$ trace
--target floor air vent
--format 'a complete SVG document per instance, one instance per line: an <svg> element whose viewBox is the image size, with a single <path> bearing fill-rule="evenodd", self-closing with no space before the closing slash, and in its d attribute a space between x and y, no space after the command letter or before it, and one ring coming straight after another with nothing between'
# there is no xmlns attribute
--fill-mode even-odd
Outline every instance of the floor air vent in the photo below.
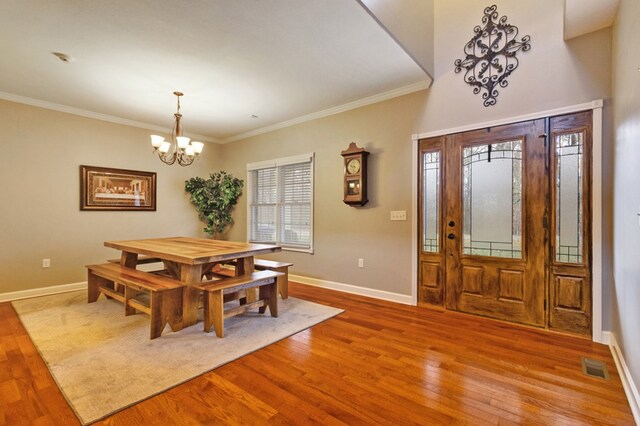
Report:
<svg viewBox="0 0 640 426"><path fill-rule="evenodd" d="M584 374L589 376L603 379L608 380L609 378L606 365L602 362L597 360L582 357L582 369Z"/></svg>

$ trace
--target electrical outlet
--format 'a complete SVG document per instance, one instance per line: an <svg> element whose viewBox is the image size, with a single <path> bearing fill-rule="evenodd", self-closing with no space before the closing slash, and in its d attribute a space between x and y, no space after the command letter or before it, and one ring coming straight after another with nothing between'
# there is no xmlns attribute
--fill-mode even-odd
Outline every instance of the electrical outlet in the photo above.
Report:
<svg viewBox="0 0 640 426"><path fill-rule="evenodd" d="M358 260L358 267L360 268L364 268L364 259L360 258Z"/></svg>
<svg viewBox="0 0 640 426"><path fill-rule="evenodd" d="M42 259L42 268L49 268L51 265L51 260L47 258L46 259Z"/></svg>
<svg viewBox="0 0 640 426"><path fill-rule="evenodd" d="M407 221L406 210L401 210L399 211L391 211L390 216L390 220L393 221Z"/></svg>

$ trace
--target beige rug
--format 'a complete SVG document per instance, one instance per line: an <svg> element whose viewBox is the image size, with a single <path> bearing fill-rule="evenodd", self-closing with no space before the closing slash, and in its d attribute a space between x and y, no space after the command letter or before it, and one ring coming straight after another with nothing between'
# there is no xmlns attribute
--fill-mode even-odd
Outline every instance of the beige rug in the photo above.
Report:
<svg viewBox="0 0 640 426"><path fill-rule="evenodd" d="M160 338L150 341L148 318L143 314L125 317L122 304L102 297L96 303L86 304L86 291L81 291L12 302L20 318L70 405L84 424L93 422L233 360L312 326L338 314L341 310L293 298L279 301L279 318L273 318L268 314L250 313L225 320L225 337L219 340L214 333L204 333L200 323L173 334L168 327Z"/></svg>

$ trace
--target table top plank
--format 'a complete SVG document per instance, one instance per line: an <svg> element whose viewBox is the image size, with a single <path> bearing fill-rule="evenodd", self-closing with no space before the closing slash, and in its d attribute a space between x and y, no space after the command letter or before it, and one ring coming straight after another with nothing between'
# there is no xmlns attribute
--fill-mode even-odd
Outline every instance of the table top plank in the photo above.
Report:
<svg viewBox="0 0 640 426"><path fill-rule="evenodd" d="M134 240L112 241L105 242L104 246L128 252L159 258L185 264L195 265L240 258L281 251L281 247L274 245L260 244L186 237L170 237L166 238L158 238Z"/></svg>

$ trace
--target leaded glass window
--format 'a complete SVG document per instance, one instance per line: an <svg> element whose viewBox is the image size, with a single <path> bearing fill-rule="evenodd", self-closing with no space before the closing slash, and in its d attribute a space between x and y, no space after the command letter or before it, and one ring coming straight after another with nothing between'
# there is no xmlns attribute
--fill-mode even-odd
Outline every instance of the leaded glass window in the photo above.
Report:
<svg viewBox="0 0 640 426"><path fill-rule="evenodd" d="M423 154L422 160L423 188L423 204L422 208L423 212L423 228L422 243L424 252L439 252L439 245L440 199L440 152L428 152Z"/></svg>
<svg viewBox="0 0 640 426"><path fill-rule="evenodd" d="M522 140L514 140L463 148L463 254L522 259Z"/></svg>
<svg viewBox="0 0 640 426"><path fill-rule="evenodd" d="M555 141L555 203L556 207L555 216L555 261L566 263L583 263L583 229L584 225L583 198L583 160L584 136L582 131L556 136Z"/></svg>

